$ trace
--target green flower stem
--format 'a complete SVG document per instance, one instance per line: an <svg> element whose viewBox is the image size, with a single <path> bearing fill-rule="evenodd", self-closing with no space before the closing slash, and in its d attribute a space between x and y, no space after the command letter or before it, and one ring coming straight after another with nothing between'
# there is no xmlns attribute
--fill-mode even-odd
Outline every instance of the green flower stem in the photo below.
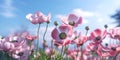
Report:
<svg viewBox="0 0 120 60"><path fill-rule="evenodd" d="M117 56L120 54L118 52L113 58L113 60L117 60Z"/></svg>
<svg viewBox="0 0 120 60"><path fill-rule="evenodd" d="M39 36L40 24L39 24L37 32L38 39L37 40L37 51L39 48Z"/></svg>
<svg viewBox="0 0 120 60"><path fill-rule="evenodd" d="M8 59L6 51L4 54L4 58L2 59L7 60L8 60L7 57Z"/></svg>
<svg viewBox="0 0 120 60"><path fill-rule="evenodd" d="M85 35L87 36L88 32L88 30L87 30Z"/></svg>
<svg viewBox="0 0 120 60"><path fill-rule="evenodd" d="M37 56L37 51L39 51L39 36L40 24L39 25L37 31L37 38L38 36L37 41L37 45L36 54ZM36 60L37 60L37 59L36 58Z"/></svg>
<svg viewBox="0 0 120 60"><path fill-rule="evenodd" d="M63 50L64 46L63 45L61 51L60 56L62 56L63 52Z"/></svg>
<svg viewBox="0 0 120 60"><path fill-rule="evenodd" d="M81 48L81 60L83 60L83 56L82 45Z"/></svg>
<svg viewBox="0 0 120 60"><path fill-rule="evenodd" d="M43 41L46 42L45 40L45 36L47 32L48 27L48 23L47 23L45 31L43 37Z"/></svg>
<svg viewBox="0 0 120 60"><path fill-rule="evenodd" d="M12 53L10 53L10 60L12 60Z"/></svg>

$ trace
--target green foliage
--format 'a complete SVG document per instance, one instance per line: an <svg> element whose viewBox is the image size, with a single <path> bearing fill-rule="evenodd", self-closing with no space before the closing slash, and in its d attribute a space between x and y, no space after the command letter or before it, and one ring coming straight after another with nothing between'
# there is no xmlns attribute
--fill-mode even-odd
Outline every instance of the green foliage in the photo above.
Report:
<svg viewBox="0 0 120 60"><path fill-rule="evenodd" d="M0 60L14 60L16 59L12 58L10 54L6 52L7 53L0 51Z"/></svg>
<svg viewBox="0 0 120 60"><path fill-rule="evenodd" d="M62 55L57 51L55 51L53 57L55 58L52 59L52 56L48 55L45 54L45 50L44 49L40 49L39 51L40 55L40 57L36 58L34 58L34 54L36 54L36 51L34 52L30 55L28 60L53 60L53 59L56 60L73 60L70 58L64 58L63 55Z"/></svg>

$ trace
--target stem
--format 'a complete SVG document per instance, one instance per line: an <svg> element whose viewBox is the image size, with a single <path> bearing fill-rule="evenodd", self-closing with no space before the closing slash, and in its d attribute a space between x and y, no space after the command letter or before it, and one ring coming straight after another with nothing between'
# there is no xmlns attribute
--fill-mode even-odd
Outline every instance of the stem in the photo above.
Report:
<svg viewBox="0 0 120 60"><path fill-rule="evenodd" d="M83 56L82 45L81 48L81 60L83 60Z"/></svg>
<svg viewBox="0 0 120 60"><path fill-rule="evenodd" d="M63 51L64 46L62 46L61 54L60 54L62 57Z"/></svg>
<svg viewBox="0 0 120 60"><path fill-rule="evenodd" d="M45 36L48 28L48 23L47 23L44 35L43 36L43 41L46 42L45 40Z"/></svg>
<svg viewBox="0 0 120 60"><path fill-rule="evenodd" d="M37 37L38 35L37 44L37 49L38 51L39 49L39 36L40 24L39 25L37 31ZM37 52L36 50L36 55L37 53Z"/></svg>
<svg viewBox="0 0 120 60"><path fill-rule="evenodd" d="M12 60L12 53L10 53L10 60Z"/></svg>
<svg viewBox="0 0 120 60"><path fill-rule="evenodd" d="M7 60L7 53L5 51L4 56L4 58L2 59Z"/></svg>
<svg viewBox="0 0 120 60"><path fill-rule="evenodd" d="M116 56L120 54L118 52L113 58L113 60L118 60L116 58L118 57Z"/></svg>
<svg viewBox="0 0 120 60"><path fill-rule="evenodd" d="M51 40L51 48L53 48L53 40Z"/></svg>
<svg viewBox="0 0 120 60"><path fill-rule="evenodd" d="M87 30L85 35L87 36L88 32L88 30Z"/></svg>

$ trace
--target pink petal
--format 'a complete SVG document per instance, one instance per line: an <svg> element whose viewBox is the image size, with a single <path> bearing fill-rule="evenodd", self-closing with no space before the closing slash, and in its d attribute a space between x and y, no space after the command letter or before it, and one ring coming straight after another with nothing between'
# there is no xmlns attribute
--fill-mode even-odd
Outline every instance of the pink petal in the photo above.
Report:
<svg viewBox="0 0 120 60"><path fill-rule="evenodd" d="M50 21L51 16L50 12L47 17L47 21L46 22Z"/></svg>
<svg viewBox="0 0 120 60"><path fill-rule="evenodd" d="M82 23L82 17L79 17L79 20L76 22L74 26L76 27L80 24Z"/></svg>
<svg viewBox="0 0 120 60"><path fill-rule="evenodd" d="M63 46L64 45L65 46L71 43L71 40L66 40L68 39L64 40Z"/></svg>
<svg viewBox="0 0 120 60"><path fill-rule="evenodd" d="M102 31L102 34L101 35L103 40L105 38L107 34L107 30Z"/></svg>
<svg viewBox="0 0 120 60"><path fill-rule="evenodd" d="M35 15L35 17L40 17L44 14L40 12L36 12Z"/></svg>
<svg viewBox="0 0 120 60"><path fill-rule="evenodd" d="M61 19L64 24L68 24L67 18L65 17L61 17Z"/></svg>
<svg viewBox="0 0 120 60"><path fill-rule="evenodd" d="M38 21L34 18L32 14L28 14L27 16L26 14L26 17L30 22L34 24L38 24Z"/></svg>
<svg viewBox="0 0 120 60"><path fill-rule="evenodd" d="M44 14L40 12L36 12L35 15L35 17L39 24L40 23L46 22L50 19L50 15L46 16Z"/></svg>
<svg viewBox="0 0 120 60"><path fill-rule="evenodd" d="M94 30L91 34L91 36L95 37L100 36L101 32L101 30L99 29Z"/></svg>
<svg viewBox="0 0 120 60"><path fill-rule="evenodd" d="M32 17L30 16L34 16L31 14L27 14L26 17L28 20Z"/></svg>
<svg viewBox="0 0 120 60"><path fill-rule="evenodd" d="M39 24L40 23L46 22L47 17L43 16L37 18Z"/></svg>
<svg viewBox="0 0 120 60"><path fill-rule="evenodd" d="M120 52L120 46L115 49L117 50L115 51Z"/></svg>
<svg viewBox="0 0 120 60"><path fill-rule="evenodd" d="M73 30L71 26L70 25L68 35L70 38L73 34Z"/></svg>
<svg viewBox="0 0 120 60"><path fill-rule="evenodd" d="M58 40L59 38L59 33L57 29L56 28L52 31L51 35L53 39Z"/></svg>
<svg viewBox="0 0 120 60"><path fill-rule="evenodd" d="M60 27L59 25L59 30L62 32L68 32L69 30L68 26L66 25L61 25Z"/></svg>
<svg viewBox="0 0 120 60"><path fill-rule="evenodd" d="M74 14L69 14L68 19L70 21L74 21L78 20L78 17Z"/></svg>

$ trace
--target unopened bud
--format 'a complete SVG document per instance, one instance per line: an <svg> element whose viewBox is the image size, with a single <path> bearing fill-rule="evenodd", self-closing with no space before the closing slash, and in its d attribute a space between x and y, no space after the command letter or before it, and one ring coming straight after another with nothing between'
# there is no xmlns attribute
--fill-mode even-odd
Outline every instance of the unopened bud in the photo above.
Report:
<svg viewBox="0 0 120 60"><path fill-rule="evenodd" d="M55 26L58 26L58 24L56 20L54 23Z"/></svg>
<svg viewBox="0 0 120 60"><path fill-rule="evenodd" d="M89 26L86 26L85 29L86 30L88 31L89 30Z"/></svg>
<svg viewBox="0 0 120 60"><path fill-rule="evenodd" d="M105 28L108 28L108 25L104 25Z"/></svg>
<svg viewBox="0 0 120 60"><path fill-rule="evenodd" d="M47 21L47 24L51 23L49 22L51 21Z"/></svg>

